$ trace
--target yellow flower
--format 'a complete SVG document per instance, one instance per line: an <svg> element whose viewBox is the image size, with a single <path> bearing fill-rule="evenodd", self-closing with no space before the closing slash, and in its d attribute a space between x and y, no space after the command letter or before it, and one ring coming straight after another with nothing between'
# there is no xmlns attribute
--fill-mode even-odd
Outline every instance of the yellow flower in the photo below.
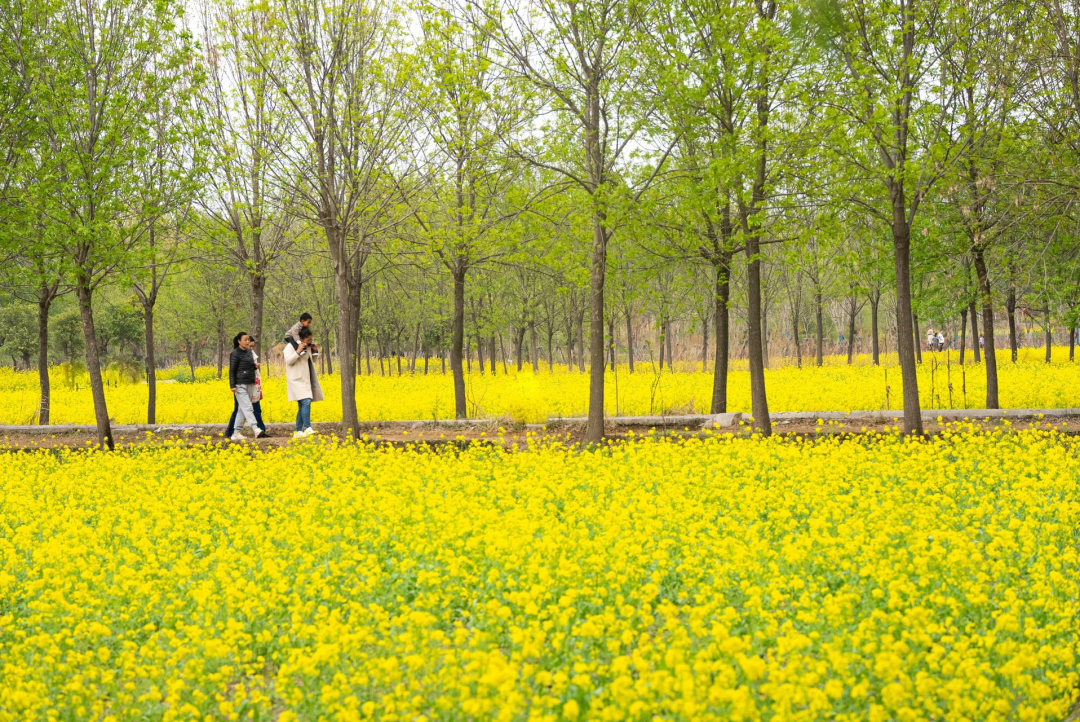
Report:
<svg viewBox="0 0 1080 722"><path fill-rule="evenodd" d="M765 373L769 404L772 411L838 411L898 409L903 395L895 354L882 356L882 366L873 365L868 355L858 356L848 366L846 355L825 357L823 365L797 368L790 359L774 359ZM588 404L588 375L560 366L550 369L544 364L538 374L528 370L481 374L477 368L465 376L471 416L512 419L518 422L541 423L550 418L585 416ZM648 364L637 364L633 374L625 364L605 376L607 413L641 415L707 412L711 399L713 373L697 364L680 364L675 372L656 373ZM376 374L357 377L356 394L359 417L366 420L453 419L455 406L451 376L441 373L388 375ZM1054 347L1051 364L1046 364L1039 349L1021 348L1017 363L998 363L999 396L1002 408L1070 408L1075 405L1077 365L1068 361L1068 347ZM197 368L195 383L160 383L157 388L157 418L170 423L224 423L231 413L233 400L225 378L219 379L215 368ZM981 364L960 366L958 352L949 352L917 367L923 408L979 408L985 399L985 367ZM6 402L0 410L0 422L11 424L31 423L38 405L39 386L36 373L0 369L0 388ZM52 423L94 423L92 400L87 379L78 379L77 388L55 369L52 375ZM147 386L116 379L106 390L109 413L119 424L146 422ZM296 406L287 401L282 371L266 366L264 370L262 410L266 421L293 421ZM732 360L728 384L728 410L750 413L750 384L745 360ZM340 382L336 374L326 374L321 381L327 400L314 406L315 421L341 421ZM187 369L159 371L161 381L175 381Z"/></svg>
<svg viewBox="0 0 1080 722"><path fill-rule="evenodd" d="M986 432L960 427L945 435L915 439L889 433L854 439L644 437L595 452L547 442L499 452L478 444L442 451L318 440L299 448L202 447L193 442L150 444L131 452L3 452L6 475L0 490L0 650L0 722L60 719L326 719L542 719L863 720L1064 719L1076 704L1080 665L1075 600L1079 598L1080 440L1050 428Z"/></svg>

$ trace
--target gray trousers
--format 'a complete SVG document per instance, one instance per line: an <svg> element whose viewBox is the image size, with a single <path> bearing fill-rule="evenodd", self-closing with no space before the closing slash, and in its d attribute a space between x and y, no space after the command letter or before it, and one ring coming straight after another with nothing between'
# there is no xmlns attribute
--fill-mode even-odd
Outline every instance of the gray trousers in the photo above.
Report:
<svg viewBox="0 0 1080 722"><path fill-rule="evenodd" d="M257 431L258 427L252 401L255 390L254 384L237 384L235 396L238 408L238 415L235 427L238 432L246 424Z"/></svg>

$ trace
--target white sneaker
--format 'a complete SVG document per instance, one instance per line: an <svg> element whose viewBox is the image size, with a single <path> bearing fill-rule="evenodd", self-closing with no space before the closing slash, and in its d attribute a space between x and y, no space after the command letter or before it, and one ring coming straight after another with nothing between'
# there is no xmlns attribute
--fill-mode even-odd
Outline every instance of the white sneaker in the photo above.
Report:
<svg viewBox="0 0 1080 722"><path fill-rule="evenodd" d="M309 436L316 435L319 433L312 427L308 427L302 432L305 436Z"/></svg>
<svg viewBox="0 0 1080 722"><path fill-rule="evenodd" d="M231 441L237 442L244 441L245 437L237 430L230 438Z"/></svg>
<svg viewBox="0 0 1080 722"><path fill-rule="evenodd" d="M305 438L306 434L302 431L295 431L293 435L293 439L298 439Z"/></svg>
<svg viewBox="0 0 1080 722"><path fill-rule="evenodd" d="M254 438L262 438L267 436L266 432L260 429L257 429Z"/></svg>

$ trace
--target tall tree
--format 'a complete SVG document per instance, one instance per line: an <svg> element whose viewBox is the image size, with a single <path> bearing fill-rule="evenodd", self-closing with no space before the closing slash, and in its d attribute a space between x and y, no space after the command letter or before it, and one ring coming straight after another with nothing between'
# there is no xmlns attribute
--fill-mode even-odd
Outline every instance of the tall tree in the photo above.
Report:
<svg viewBox="0 0 1080 722"><path fill-rule="evenodd" d="M172 93L175 74L154 75L151 71L156 57L165 57L167 64L179 62L186 50L185 37L176 23L181 10L178 4L145 0L91 0L56 4L44 32L47 45L34 72L34 90L44 124L49 161L39 180L51 199L48 221L59 227L55 237L63 254L71 259L100 444L112 449L113 442L104 389L93 309L94 293L107 278L131 264L133 251L147 230L150 218L142 213L136 168L151 146L150 119L163 98Z"/></svg>
<svg viewBox="0 0 1080 722"><path fill-rule="evenodd" d="M868 5L858 0L819 0L814 7L823 40L830 51L835 82L828 96L839 116L827 144L847 163L851 172L884 192L851 199L883 220L891 230L896 289L897 347L903 385L904 428L907 433L922 433L922 425L913 334L911 271L912 230L923 200L956 159L957 141L947 131L955 105L955 95L939 82L940 60L953 44L949 24L950 13L948 0L887 0Z"/></svg>
<svg viewBox="0 0 1080 722"><path fill-rule="evenodd" d="M258 68L268 74L288 116L282 134L287 145L275 154L282 163L275 172L276 183L299 202L307 218L323 232L333 268L337 309L337 335L344 432L360 436L355 393L357 336L361 293L368 261L378 244L412 217L405 206L406 185L416 176L407 152L411 130L408 88L412 65L399 45L402 30L394 7L369 0L275 0L268 4L273 42L258 48Z"/></svg>
<svg viewBox="0 0 1080 722"><path fill-rule="evenodd" d="M514 84L502 66L493 43L494 28L490 13L478 11L467 3L456 3L452 9L424 0L416 6L422 34L419 51L422 60L414 92L422 95L420 118L433 151L430 160L433 175L428 212L418 213L426 243L452 277L453 301L451 317L450 358L457 418L467 417L463 356L466 285L469 272L507 251L498 231L522 209L508 198L523 180L523 164L506 150L509 143L531 117L525 88Z"/></svg>
<svg viewBox="0 0 1080 722"><path fill-rule="evenodd" d="M166 92L154 93L152 87L147 93L156 105L149 109L147 120L147 151L136 162L133 171L141 181L138 188L140 213L146 224L145 240L134 251L136 269L133 273L132 286L142 311L144 328L145 366L148 393L147 424L156 424L157 391L154 323L156 306L162 286L188 246L183 236L192 202L196 195L198 181L204 178L201 139L193 115L200 76L187 58L166 55L153 55L144 75L152 85L165 83Z"/></svg>
<svg viewBox="0 0 1080 722"><path fill-rule="evenodd" d="M591 207L589 362L590 377L587 440L596 444L604 437L605 284L608 246L614 232L619 202L636 201L660 171L668 154L662 152L648 175L634 191L626 180L624 164L634 143L644 142L647 119L656 110L650 99L642 100L640 65L635 59L640 38L639 23L651 10L652 0L583 0L571 3L554 0L504 0L499 8L477 7L497 25L495 38L511 69L537 90L547 108L556 112L554 122L546 128L550 139L567 141L551 145L547 154L528 156L532 163L562 174L587 194Z"/></svg>
<svg viewBox="0 0 1080 722"><path fill-rule="evenodd" d="M683 143L685 166L699 187L698 213L702 220L702 252L713 267L717 351L714 372L713 409L726 408L727 307L730 291L731 258L736 250L745 253L747 266L747 315L752 414L756 428L767 435L771 430L765 386L765 340L763 336L762 244L775 240L778 218L784 214L780 199L792 190L793 176L807 151L806 143L815 113L806 93L814 54L801 29L802 18L795 4L768 0L740 4L716 0L681 0L659 10L655 43L666 59L667 73L653 75L665 89L666 115L672 119Z"/></svg>
<svg viewBox="0 0 1080 722"><path fill-rule="evenodd" d="M1032 64L1027 56L1031 37L1026 28L1031 21L1030 9L1021 4L1000 5L989 0L974 0L956 9L956 42L942 58L946 79L956 96L956 139L963 149L963 156L953 169L952 196L974 268L985 343L986 408L999 409L997 362L995 349L994 306L989 257L991 249L1001 241L1016 220L1027 216L1030 209L1011 202L1020 192L1024 179L1009 176L1015 169L1016 137L1023 133L1015 114L1030 89ZM973 338L979 335L973 325Z"/></svg>
<svg viewBox="0 0 1080 722"><path fill-rule="evenodd" d="M55 228L47 222L46 205L52 201L39 180L49 157L40 103L35 90L35 79L46 53L44 32L49 20L49 7L41 3L8 0L0 5L0 102L0 242L10 276L8 286L16 297L37 306L37 360L39 387L38 423L49 425L51 412L51 388L48 365L50 310L55 299L70 291L69 269L50 232Z"/></svg>

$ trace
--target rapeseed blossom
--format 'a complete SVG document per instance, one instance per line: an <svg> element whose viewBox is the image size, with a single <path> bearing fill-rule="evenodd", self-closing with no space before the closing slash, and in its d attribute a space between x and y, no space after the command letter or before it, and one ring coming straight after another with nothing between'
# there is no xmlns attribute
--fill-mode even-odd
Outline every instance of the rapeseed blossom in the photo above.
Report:
<svg viewBox="0 0 1080 722"><path fill-rule="evenodd" d="M6 479L0 487L0 722L35 720L628 720L1062 720L1074 706L1080 681L1080 548L1080 440L1048 430L978 432L958 427L930 440L875 434L856 439L652 438L585 450L531 440L519 452L479 445L441 450L379 447L326 440L276 449L171 443L112 453L81 451L2 453Z"/></svg>
<svg viewBox="0 0 1080 722"><path fill-rule="evenodd" d="M855 365L847 366L845 357L829 357L820 369L807 362L801 369L777 360L765 376L771 411L838 411L900 409L903 388L894 356L886 356L884 366L872 366L867 357L859 357ZM588 375L561 367L536 374L528 367L518 373L511 365L507 374L500 363L496 376L475 370L466 376L467 408L470 417L505 417L523 423L543 422L550 417L573 417L587 414ZM687 364L675 372L640 363L632 375L625 365L606 375L606 410L609 415L708 413L712 394L712 373ZM357 378L356 398L361 421L453 419L455 406L450 376L439 373L382 376L377 373ZM1075 388L1080 380L1080 366L1068 361L1068 348L1054 349L1054 363L1045 364L1040 350L1023 348L1019 364L1009 363L1007 350L999 360L999 395L1003 408L1069 408L1076 404ZM956 352L927 354L919 369L920 399L924 409L981 408L985 401L985 370L981 364L960 366ZM162 383L158 385L157 419L166 423L225 423L233 407L226 380L218 380L212 368L197 369L197 383ZM33 423L38 404L38 381L35 373L0 370L0 391L5 396L0 422L11 424ZM72 389L54 373L51 420L55 424L94 422L92 398L85 381ZM143 423L146 419L147 391L145 384L121 384L106 390L110 414L117 423ZM263 414L266 421L293 421L296 407L288 402L281 372L265 368ZM729 378L729 411L750 412L749 378L743 362L735 362ZM322 382L327 401L314 406L315 421L340 421L340 381L329 373ZM177 373L162 372L163 381Z"/></svg>

